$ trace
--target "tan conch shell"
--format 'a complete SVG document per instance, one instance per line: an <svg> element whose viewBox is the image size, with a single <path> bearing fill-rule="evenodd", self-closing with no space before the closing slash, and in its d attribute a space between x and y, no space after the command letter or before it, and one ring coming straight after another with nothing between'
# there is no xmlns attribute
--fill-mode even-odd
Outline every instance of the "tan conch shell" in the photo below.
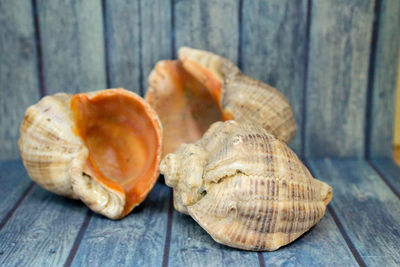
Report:
<svg viewBox="0 0 400 267"><path fill-rule="evenodd" d="M183 144L175 153L168 154L161 162L160 169L165 178L166 184L173 188L174 206L178 211L192 216L212 237L216 241L223 244L241 249L261 251L266 250L275 250L295 240L319 221L324 215L326 208L332 197L332 188L325 183L313 178L307 169L289 147L262 128L258 126L247 124L240 124L235 121L215 122L199 141L193 144Z"/></svg>
<svg viewBox="0 0 400 267"><path fill-rule="evenodd" d="M112 89L74 95L62 93L44 97L36 104L28 108L20 129L20 137L18 144L22 160L31 178L42 187L57 194L76 199L80 199L92 210L112 219L121 218L129 214L132 209L143 201L154 185L159 175L158 169L161 156L161 145L162 129L157 115L147 103L139 96L131 92L121 89Z"/></svg>
<svg viewBox="0 0 400 267"><path fill-rule="evenodd" d="M175 151L183 143L191 143L199 139L213 122L233 119L242 123L252 123L261 126L281 140L287 143L293 138L296 130L296 125L292 109L287 99L273 87L245 75L231 62L227 59L209 52L185 47L181 47L179 51L179 61L168 60L159 62L149 76L149 87L145 98L158 114L163 125L165 145L163 155Z"/></svg>

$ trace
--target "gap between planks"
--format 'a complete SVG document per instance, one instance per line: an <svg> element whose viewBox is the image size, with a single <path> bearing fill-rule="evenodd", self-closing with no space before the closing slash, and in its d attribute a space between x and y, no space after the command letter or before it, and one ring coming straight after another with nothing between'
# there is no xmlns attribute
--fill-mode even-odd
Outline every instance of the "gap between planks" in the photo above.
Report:
<svg viewBox="0 0 400 267"><path fill-rule="evenodd" d="M69 254L64 265L64 267L68 267L71 266L72 263L80 244L88 226L93 214L93 212L89 209L88 209L84 220L82 224Z"/></svg>
<svg viewBox="0 0 400 267"><path fill-rule="evenodd" d="M168 215L167 220L167 224L166 235L163 253L163 258L162 265L163 267L167 267L168 266L169 252L171 236L173 212L173 194L171 189L169 200Z"/></svg>
<svg viewBox="0 0 400 267"><path fill-rule="evenodd" d="M389 182L385 176L371 161L372 160L367 160L368 163L381 179L385 184L393 193L396 197L400 199L400 195L399 194L396 190Z"/></svg>
<svg viewBox="0 0 400 267"><path fill-rule="evenodd" d="M19 199L15 204L13 208L11 209L0 223L0 230L2 229L7 222L12 216L22 202L33 188L35 184L32 182L31 182L27 189L24 191Z"/></svg>
<svg viewBox="0 0 400 267"><path fill-rule="evenodd" d="M355 260L356 260L360 267L365 267L366 265L359 253L347 234L342 224L338 218L336 214L336 213L330 205L327 206L327 211L329 212L333 219L341 234L352 254ZM314 178L315 176L307 159L305 157L304 162L304 163L312 175Z"/></svg>

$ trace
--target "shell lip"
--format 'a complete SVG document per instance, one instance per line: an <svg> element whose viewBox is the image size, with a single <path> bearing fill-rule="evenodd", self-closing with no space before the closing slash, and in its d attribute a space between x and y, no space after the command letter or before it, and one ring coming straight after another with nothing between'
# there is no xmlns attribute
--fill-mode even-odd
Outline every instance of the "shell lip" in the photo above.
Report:
<svg viewBox="0 0 400 267"><path fill-rule="evenodd" d="M74 131L83 141L89 152L83 171L101 185L126 199L122 214L114 218L120 218L130 213L132 209L143 201L154 186L159 176L159 164L161 160L162 144L162 127L157 114L144 99L134 93L121 88L78 94L71 98L70 105L74 115ZM117 165L123 169L128 169L127 173L120 171L113 170L111 165ZM121 129L113 128L115 123L120 123ZM121 109L122 114L114 113L113 109ZM123 145L117 147L114 143L124 141ZM111 155L95 155L106 152ZM134 162L125 164L123 161L129 162L130 160ZM97 126L95 120L100 121ZM128 131L133 131L129 136ZM106 144L102 148L102 142ZM117 159L112 158L116 154ZM101 107L105 109L102 113ZM112 135L107 134L108 130ZM94 127L92 131L89 127ZM119 177L119 173L123 178Z"/></svg>

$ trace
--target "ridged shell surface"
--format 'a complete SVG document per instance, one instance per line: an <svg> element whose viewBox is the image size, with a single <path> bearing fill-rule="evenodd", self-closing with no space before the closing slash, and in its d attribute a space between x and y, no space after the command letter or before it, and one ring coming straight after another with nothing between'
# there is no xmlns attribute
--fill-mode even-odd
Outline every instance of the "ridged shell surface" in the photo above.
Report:
<svg viewBox="0 0 400 267"><path fill-rule="evenodd" d="M83 201L90 209L112 219L119 219L128 214L139 203L131 204L127 201L126 191L123 191L112 182L99 179L93 173L85 170L89 156L89 149L82 139L77 131L71 104L72 94L59 93L51 96L44 97L36 104L29 107L25 113L25 117L20 127L20 137L18 144L22 161L31 179L45 189L60 195ZM122 89L110 89L86 93L88 97L115 95L119 97L126 95L137 100L138 105L144 105L144 112L154 119L155 138L161 142L161 126L156 114L144 100L130 92ZM150 184L140 185L142 191L137 193L139 198L144 199L158 178L158 167L161 156L161 145L155 145L154 163L156 167L153 174L147 176ZM151 126L150 121L147 125ZM137 149L133 146L132 150Z"/></svg>
<svg viewBox="0 0 400 267"><path fill-rule="evenodd" d="M186 47L179 48L179 58L183 63L184 68L191 73L205 84L210 84L211 77L202 72L188 61L195 62L212 73L222 82L222 86L220 100L222 109L226 116L231 118L241 123L250 123L258 125L264 128L281 140L287 143L293 138L296 132L296 124L292 108L286 97L276 89L269 85L245 75L231 62L225 58L210 52Z"/></svg>
<svg viewBox="0 0 400 267"><path fill-rule="evenodd" d="M200 141L193 144L183 144L176 153L167 155L161 163L161 172L165 178L167 185L173 187L174 205L178 211L191 215L217 242L241 249L261 251L268 250L275 250L291 242L308 230L321 219L332 196L332 188L325 183L313 178L307 169L288 146L260 127L248 124L240 124L234 121L214 123Z"/></svg>
<svg viewBox="0 0 400 267"><path fill-rule="evenodd" d="M21 137L18 143L22 160L32 179L46 189L58 194L73 198L78 198L72 189L69 171L72 161L77 158L83 146L81 139L73 133L71 125L73 125L72 118L72 112L70 111L69 104L72 95L63 93L52 96L46 96L37 104L29 107L26 112L24 120L20 127Z"/></svg>

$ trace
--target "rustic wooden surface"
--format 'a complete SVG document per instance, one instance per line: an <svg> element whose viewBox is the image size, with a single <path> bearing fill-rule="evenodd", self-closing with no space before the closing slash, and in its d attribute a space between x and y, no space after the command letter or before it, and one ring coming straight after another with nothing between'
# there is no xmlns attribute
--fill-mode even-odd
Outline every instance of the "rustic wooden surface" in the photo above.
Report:
<svg viewBox="0 0 400 267"><path fill-rule="evenodd" d="M174 7L175 44L175 50L182 46L189 46L200 49L205 49L219 54L237 63L238 57L239 35L239 0L215 0L207 1L195 0L193 1L176 1Z"/></svg>
<svg viewBox="0 0 400 267"><path fill-rule="evenodd" d="M378 159L372 159L371 161L372 165L375 169L382 177L395 194L399 197L400 197L400 167L394 163L391 159L387 158L380 158Z"/></svg>
<svg viewBox="0 0 400 267"><path fill-rule="evenodd" d="M104 18L106 39L107 69L109 80L108 86L112 88L121 87L130 90L139 94L141 85L142 76L140 66L141 66L140 57L141 57L140 50L140 8L139 1L119 0L104 1Z"/></svg>
<svg viewBox="0 0 400 267"><path fill-rule="evenodd" d="M104 43L101 2L97 0L82 0L76 1L56 0L52 1L42 0L37 0L37 9L38 15L41 50L43 65L43 74L45 90L45 94L53 94L57 92L67 92L76 93L82 91L88 91L104 89L106 85Z"/></svg>
<svg viewBox="0 0 400 267"><path fill-rule="evenodd" d="M303 101L304 81L306 73L307 35L307 1L276 0L272 1L263 0L261 1L244 1L242 12L242 32L240 60L242 69L247 75L261 80L275 87L288 98L292 106L296 118L297 128L297 132L295 138L291 141L290 145L298 155L303 156L302 138L303 130Z"/></svg>
<svg viewBox="0 0 400 267"><path fill-rule="evenodd" d="M35 185L33 189L29 192L9 219L0 231L0 266L60 266L64 264L70 252L81 225L85 217L86 209L79 201L75 201L51 194Z"/></svg>
<svg viewBox="0 0 400 267"><path fill-rule="evenodd" d="M158 61L172 58L173 52L172 29L171 1L159 0L148 0L146 1L140 1L141 17L141 32L142 36L141 51L142 58L141 59L141 67L143 71L143 76L141 85L144 93L148 87L147 80L148 76Z"/></svg>
<svg viewBox="0 0 400 267"><path fill-rule="evenodd" d="M36 102L40 96L38 74L37 57L32 9L31 1L2 1L0 5L0 100L0 159L7 159L18 158L18 152L16 143L19 136L19 125L23 119L26 107Z"/></svg>
<svg viewBox="0 0 400 267"><path fill-rule="evenodd" d="M365 112L372 25L374 17L374 0L341 0L339 1L312 1L309 49L308 76L307 82L305 110L305 155L309 157L332 156L332 157L353 156L360 157L364 156L365 120Z"/></svg>
<svg viewBox="0 0 400 267"><path fill-rule="evenodd" d="M395 183L389 187L387 181L400 176L400 169L386 160L374 160L372 164L364 160L340 159L314 159L308 161L311 170L315 176L329 183L333 188L334 197L323 219L312 229L293 243L273 252L258 253L237 250L218 244L188 216L182 215L174 211L171 205L171 190L159 182L144 203L125 219L113 221L91 212L80 202L57 196L40 188L36 185L32 186L20 161L1 161L0 166L0 188L10 188L9 183L21 184L18 189L0 190L0 209L8 214L0 225L0 266L64 266L101 265L114 266L129 265L152 266L263 266L279 265L298 266L355 266L364 264L368 266L395 266L400 264L400 235L398 231L400 224L400 198L392 190L399 187Z"/></svg>
<svg viewBox="0 0 400 267"><path fill-rule="evenodd" d="M31 190L32 184L31 180L27 177L26 172L23 167L21 161L14 161L9 160L5 161L0 161L0 173L4 174L1 175L0 200L0 230L4 221L10 214L22 195L24 195Z"/></svg>
<svg viewBox="0 0 400 267"><path fill-rule="evenodd" d="M174 211L172 219L171 238L169 253L169 266L254 266L259 264L257 253L242 251L230 248L216 243L190 216L184 215Z"/></svg>
<svg viewBox="0 0 400 267"><path fill-rule="evenodd" d="M162 264L167 225L167 213L170 195L170 191L166 186L159 183L155 187L142 205L136 209L127 217L121 220L116 221L112 221L102 216L96 214L91 217L89 225L85 231L73 261L71 266L110 266L114 265L131 266L159 266Z"/></svg>
<svg viewBox="0 0 400 267"><path fill-rule="evenodd" d="M394 109L395 103L395 93L400 42L400 1L394 0L387 0L385 1L380 1L380 11L377 23L377 32L376 49L373 60L373 78L371 91L370 122L369 128L370 138L367 144L367 154L373 157L392 157L393 135Z"/></svg>
<svg viewBox="0 0 400 267"><path fill-rule="evenodd" d="M309 161L309 165L314 176L326 182L332 186L334 195L330 206L336 215L349 240L350 246L354 247L357 257L359 257L359 262L367 264L369 266L398 266L400 263L400 233L398 230L400 226L400 199L390 189L366 160L322 159L318 159ZM397 173L398 178L400 173Z"/></svg>

